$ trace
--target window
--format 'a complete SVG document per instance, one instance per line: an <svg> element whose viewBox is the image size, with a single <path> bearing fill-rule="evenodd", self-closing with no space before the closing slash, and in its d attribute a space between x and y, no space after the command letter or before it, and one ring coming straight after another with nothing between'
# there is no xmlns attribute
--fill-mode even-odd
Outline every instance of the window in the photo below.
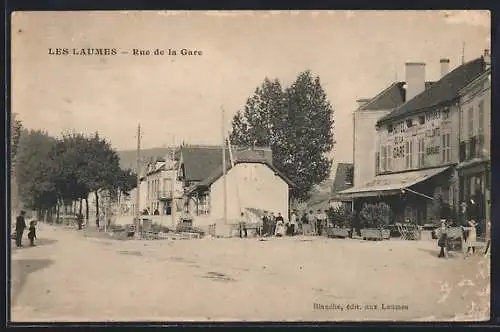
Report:
<svg viewBox="0 0 500 332"><path fill-rule="evenodd" d="M411 162L410 145L410 141L406 141L405 150L406 167L407 169L411 168Z"/></svg>
<svg viewBox="0 0 500 332"><path fill-rule="evenodd" d="M425 116L423 115L421 116L419 116L418 121L419 119L419 124L421 125L425 124Z"/></svg>
<svg viewBox="0 0 500 332"><path fill-rule="evenodd" d="M384 172L387 170L387 147L383 146L385 147L382 147L381 160L381 171Z"/></svg>
<svg viewBox="0 0 500 332"><path fill-rule="evenodd" d="M449 119L450 113L449 109L447 108L445 108L442 112L442 119L444 120Z"/></svg>
<svg viewBox="0 0 500 332"><path fill-rule="evenodd" d="M392 133L393 131L393 125L391 124L390 123L387 127L389 133Z"/></svg>
<svg viewBox="0 0 500 332"><path fill-rule="evenodd" d="M468 111L468 130L469 138L474 136L474 124L473 117L474 117L473 113L473 109L471 106Z"/></svg>
<svg viewBox="0 0 500 332"><path fill-rule="evenodd" d="M478 110L478 134L482 135L483 133L484 135L484 101L482 101L479 103Z"/></svg>
<svg viewBox="0 0 500 332"><path fill-rule="evenodd" d="M375 159L375 173L378 174L380 173L380 153L378 152L376 152Z"/></svg>
<svg viewBox="0 0 500 332"><path fill-rule="evenodd" d="M443 163L447 163L450 162L451 158L450 136L450 134L448 133L442 135L442 161Z"/></svg>
<svg viewBox="0 0 500 332"><path fill-rule="evenodd" d="M387 171L391 171L392 169L392 154L393 154L392 150L392 146L390 145L388 145L387 148L387 156L386 154L387 162Z"/></svg>
<svg viewBox="0 0 500 332"><path fill-rule="evenodd" d="M424 138L419 138L418 141L418 167L423 167L425 162L425 152L424 154L425 148L425 142Z"/></svg>
<svg viewBox="0 0 500 332"><path fill-rule="evenodd" d="M202 194L204 195L200 195L198 199L198 215L204 215L209 214L210 210L209 208L210 204L209 199L209 194Z"/></svg>
<svg viewBox="0 0 500 332"><path fill-rule="evenodd" d="M414 152L414 145L412 140L410 140L409 143L409 168L413 168Z"/></svg>
<svg viewBox="0 0 500 332"><path fill-rule="evenodd" d="M171 192L172 188L171 183L172 183L170 179L165 179L167 178L163 179L163 195L164 197L168 197L171 196Z"/></svg>
<svg viewBox="0 0 500 332"><path fill-rule="evenodd" d="M406 126L407 128L411 128L413 125L413 120L411 119L407 119L406 122Z"/></svg>

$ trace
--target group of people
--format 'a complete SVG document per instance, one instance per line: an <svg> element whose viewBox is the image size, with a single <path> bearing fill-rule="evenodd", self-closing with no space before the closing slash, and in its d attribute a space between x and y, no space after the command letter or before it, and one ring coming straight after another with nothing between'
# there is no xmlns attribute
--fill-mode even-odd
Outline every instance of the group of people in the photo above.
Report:
<svg viewBox="0 0 500 332"><path fill-rule="evenodd" d="M471 254L475 254L477 238L477 229L480 225L477 221L479 215L477 212L477 204L473 198L471 198L468 204L463 201L460 205L460 211L459 216L461 225L463 242L465 247L465 258ZM450 223L445 219L441 220L440 234L438 242L440 249L439 258L448 258L447 248L448 240L447 228L450 227ZM484 253L487 254L489 250L490 244L489 237L490 227L489 222L486 226L486 238L488 239Z"/></svg>
<svg viewBox="0 0 500 332"><path fill-rule="evenodd" d="M315 214L311 209L308 213L304 212L301 218L296 210L292 210L289 218L287 221L279 211L276 215L274 212L264 211L261 222L261 226L257 230L257 235L265 237L274 236L278 237L300 235L323 235L325 229L329 224L327 210L322 211L318 209ZM247 237L248 235L247 225L244 213L241 213L241 219L239 233L240 237Z"/></svg>
<svg viewBox="0 0 500 332"><path fill-rule="evenodd" d="M15 235L16 245L18 248L23 247L22 243L22 239L24 234L24 232L27 227L25 218L26 214L26 212L25 211L21 211L19 216L16 217ZM30 241L30 246L35 246L34 241L36 238L36 222L35 220L31 220L29 224L28 237Z"/></svg>

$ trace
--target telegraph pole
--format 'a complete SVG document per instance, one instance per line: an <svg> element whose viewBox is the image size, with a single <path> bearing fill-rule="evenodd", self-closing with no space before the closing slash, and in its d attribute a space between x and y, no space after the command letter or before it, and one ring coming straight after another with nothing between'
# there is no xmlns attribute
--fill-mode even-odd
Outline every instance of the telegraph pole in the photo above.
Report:
<svg viewBox="0 0 500 332"><path fill-rule="evenodd" d="M140 222L140 181L141 175L140 177L141 169L140 171L141 162L140 158L141 138L141 131L140 124L138 125L137 134L137 155L136 166L137 178L136 199L135 220L136 232L140 231L139 230Z"/></svg>
<svg viewBox="0 0 500 332"><path fill-rule="evenodd" d="M225 121L225 112L223 106L222 109L222 122L221 126L222 132L222 138L223 142L222 151L222 158L223 178L223 182L224 208L224 224L227 224L227 190L226 169L226 153L225 149L226 145Z"/></svg>

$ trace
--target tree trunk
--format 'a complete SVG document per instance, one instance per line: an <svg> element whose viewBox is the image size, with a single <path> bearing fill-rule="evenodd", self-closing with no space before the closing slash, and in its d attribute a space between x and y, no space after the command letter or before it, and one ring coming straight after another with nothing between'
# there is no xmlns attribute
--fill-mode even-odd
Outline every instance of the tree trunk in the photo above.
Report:
<svg viewBox="0 0 500 332"><path fill-rule="evenodd" d="M56 224L59 223L60 209L60 202L58 202L56 206Z"/></svg>
<svg viewBox="0 0 500 332"><path fill-rule="evenodd" d="M80 197L79 202L79 215L82 215L82 200Z"/></svg>
<svg viewBox="0 0 500 332"><path fill-rule="evenodd" d="M99 226L99 198L98 191L95 191L95 197L96 203L95 201L96 207L96 224L98 228Z"/></svg>
<svg viewBox="0 0 500 332"><path fill-rule="evenodd" d="M85 197L86 213L86 223L88 226L89 214L89 210L88 197Z"/></svg>

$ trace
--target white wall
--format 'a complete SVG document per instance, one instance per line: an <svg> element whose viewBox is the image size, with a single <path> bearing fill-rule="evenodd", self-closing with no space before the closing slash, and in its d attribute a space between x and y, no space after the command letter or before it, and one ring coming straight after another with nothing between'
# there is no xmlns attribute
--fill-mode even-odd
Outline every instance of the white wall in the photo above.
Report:
<svg viewBox="0 0 500 332"><path fill-rule="evenodd" d="M238 221L240 214L240 208L256 208L276 213L281 212L285 219L288 217L289 199L289 188L287 183L270 168L264 164L254 163L241 163L230 169L226 176L227 186L227 213L229 223ZM211 203L210 219L215 220L222 220L224 217L224 182L221 176L211 187L211 195L210 199Z"/></svg>
<svg viewBox="0 0 500 332"><path fill-rule="evenodd" d="M389 113L389 110L366 111L364 110L354 112L354 156L353 160L354 164L354 186L359 186L366 182L371 180L375 175L375 155L377 144L376 145L377 132L375 127L378 120L385 115Z"/></svg>

